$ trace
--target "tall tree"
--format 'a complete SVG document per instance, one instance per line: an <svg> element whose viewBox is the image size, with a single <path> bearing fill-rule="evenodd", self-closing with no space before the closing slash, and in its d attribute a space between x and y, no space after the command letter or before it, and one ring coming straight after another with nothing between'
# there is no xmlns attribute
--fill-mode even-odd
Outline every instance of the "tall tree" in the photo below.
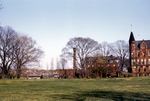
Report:
<svg viewBox="0 0 150 101"><path fill-rule="evenodd" d="M118 57L119 63L119 68L122 72L125 66L126 67L127 67L129 55L129 48L128 43L123 40L119 40L111 44L111 46L112 54L113 54Z"/></svg>
<svg viewBox="0 0 150 101"><path fill-rule="evenodd" d="M14 55L15 50L14 43L15 45L16 32L10 27L6 27L2 28L1 26L0 31L0 67L2 70L2 77L3 79L5 75L6 77L9 73L9 69L10 71L11 67L13 64L15 60L15 56Z"/></svg>
<svg viewBox="0 0 150 101"><path fill-rule="evenodd" d="M62 56L67 59L69 59L69 60L73 58L73 48L76 48L76 61L79 69L83 70L87 69L85 67L86 57L90 56L92 54L98 50L100 49L100 47L97 41L94 40L89 38L75 37L76 38L71 38L69 42L68 42L66 46L62 51L63 52L61 56Z"/></svg>
<svg viewBox="0 0 150 101"><path fill-rule="evenodd" d="M54 71L54 60L55 59L51 58L51 77L53 77Z"/></svg>
<svg viewBox="0 0 150 101"><path fill-rule="evenodd" d="M19 78L20 76L22 67L24 67L32 63L38 63L39 59L40 59L44 52L39 48L41 47L36 47L36 42L30 38L26 36L21 36L17 33L10 27L6 27L2 28L1 26L0 31L0 67L2 70L3 78L9 74L9 70L15 68L17 71L17 77Z"/></svg>
<svg viewBox="0 0 150 101"><path fill-rule="evenodd" d="M110 44L105 41L101 43L100 42L100 47L99 51L98 51L94 54L92 55L96 57L97 56L105 56L105 57L109 55L110 55L111 50L110 45Z"/></svg>
<svg viewBox="0 0 150 101"><path fill-rule="evenodd" d="M32 40L32 38L25 36L18 36L17 40L16 38L15 50L15 54L16 60L15 62L17 70L17 78L20 78L21 70L22 67L24 66L31 65L33 62L34 64L39 62L40 58L42 57L44 52L39 48L41 47L36 47L36 41Z"/></svg>
<svg viewBox="0 0 150 101"><path fill-rule="evenodd" d="M106 57L106 56L110 55L110 50L111 52L110 45L105 41L101 43L101 49L100 50L102 54L102 56Z"/></svg>
<svg viewBox="0 0 150 101"><path fill-rule="evenodd" d="M56 59L56 69L58 72L59 69L59 65L58 56Z"/></svg>

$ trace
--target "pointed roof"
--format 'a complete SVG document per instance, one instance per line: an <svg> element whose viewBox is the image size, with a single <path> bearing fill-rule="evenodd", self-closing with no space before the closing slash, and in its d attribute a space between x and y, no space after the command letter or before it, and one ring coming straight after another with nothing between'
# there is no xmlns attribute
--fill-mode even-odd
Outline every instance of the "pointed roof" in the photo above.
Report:
<svg viewBox="0 0 150 101"><path fill-rule="evenodd" d="M133 33L134 32L131 32L129 40L130 45L131 43L131 42L135 41L135 39Z"/></svg>

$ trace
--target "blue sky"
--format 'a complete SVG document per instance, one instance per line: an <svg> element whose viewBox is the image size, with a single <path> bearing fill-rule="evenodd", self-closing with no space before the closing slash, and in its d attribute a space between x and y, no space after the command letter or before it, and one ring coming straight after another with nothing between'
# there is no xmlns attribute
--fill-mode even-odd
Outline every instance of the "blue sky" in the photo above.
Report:
<svg viewBox="0 0 150 101"><path fill-rule="evenodd" d="M150 0L0 0L0 4L5 8L0 11L0 18L1 26L11 26L15 30L20 33L22 33L31 37L36 40L38 45L42 47L45 52L45 58L43 58L41 64L43 69L46 69L46 64L50 64L52 56L55 62L56 58L61 54L62 47L63 49L71 37L89 37L99 42L107 41L109 43L114 42L118 40L123 40L128 41L131 29L131 23L132 25L132 30L134 34L136 40L142 40L140 39L150 40Z"/></svg>

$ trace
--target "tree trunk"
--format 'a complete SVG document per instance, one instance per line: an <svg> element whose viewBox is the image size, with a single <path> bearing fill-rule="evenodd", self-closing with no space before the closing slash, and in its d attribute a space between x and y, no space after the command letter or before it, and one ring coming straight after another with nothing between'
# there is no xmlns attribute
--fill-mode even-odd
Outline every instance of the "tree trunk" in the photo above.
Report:
<svg viewBox="0 0 150 101"><path fill-rule="evenodd" d="M21 75L21 68L19 67L17 67L17 74L16 72L17 76L17 79L19 79Z"/></svg>
<svg viewBox="0 0 150 101"><path fill-rule="evenodd" d="M8 70L5 70L7 69L3 67L2 72L2 79L9 77L8 76Z"/></svg>

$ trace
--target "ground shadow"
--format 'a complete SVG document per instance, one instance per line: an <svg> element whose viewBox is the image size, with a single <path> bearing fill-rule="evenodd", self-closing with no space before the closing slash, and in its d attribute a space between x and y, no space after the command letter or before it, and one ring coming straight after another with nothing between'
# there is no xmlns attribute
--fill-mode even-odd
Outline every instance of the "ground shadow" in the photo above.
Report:
<svg viewBox="0 0 150 101"><path fill-rule="evenodd" d="M149 101L150 99L150 94L149 94L133 93L125 91L126 92L107 91L80 91L76 92L70 95L71 94L60 94L54 95L51 97L56 98L62 99L66 100L65 99L69 100L80 101L88 100L89 98L92 99L94 98L99 99L113 100L116 101Z"/></svg>

